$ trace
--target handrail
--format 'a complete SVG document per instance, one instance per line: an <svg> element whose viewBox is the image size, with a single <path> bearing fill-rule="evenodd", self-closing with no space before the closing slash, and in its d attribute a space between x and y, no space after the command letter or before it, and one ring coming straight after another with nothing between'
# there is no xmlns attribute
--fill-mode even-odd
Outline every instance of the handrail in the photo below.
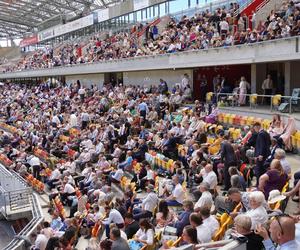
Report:
<svg viewBox="0 0 300 250"><path fill-rule="evenodd" d="M289 111L290 115L292 112L292 108L293 102L300 100L300 97L288 96L278 94L272 95L268 95L252 93L253 94L244 94L244 96L249 97L251 97L250 98L254 96L258 98L259 97L265 98L269 98L271 99L270 104L270 111L272 111L274 107L273 102L274 101L272 101L274 97L280 97L280 100L284 99L288 101L289 105ZM235 95L235 93L217 93L217 99L219 102L219 98L223 96L227 96L227 97ZM250 100L250 108L253 108L253 105ZM232 101L232 106L233 108L234 104ZM238 97L238 94L237 95Z"/></svg>
<svg viewBox="0 0 300 250"><path fill-rule="evenodd" d="M31 194L29 194L28 199L30 199L31 203L32 214L32 218L30 222L25 226L19 234L14 237L14 239L2 250L21 250L24 243L24 238L28 238L28 236L34 232L39 224L44 220L41 206L39 202L37 194L31 192ZM24 189L19 189L11 191L7 191L3 189L3 195L8 194L13 194L21 191L26 192L32 190L30 187L25 187L25 185L27 186L26 181L19 175L14 171L12 170L11 172L5 168L6 167L1 164L0 165L0 169L4 170L4 169L9 173L11 177L15 178L24 185Z"/></svg>
<svg viewBox="0 0 300 250"><path fill-rule="evenodd" d="M188 50L180 52L160 54L156 55L151 55L132 57L124 58L109 60L105 60L94 62L89 62L81 64L72 64L60 66L58 66L50 68L30 69L26 69L9 72L10 71L6 72L0 73L0 75L10 74L23 72L40 71L45 71L53 69L62 69L72 67L78 67L87 66L93 64L97 65L98 64L109 64L119 62L131 61L139 59L157 58L162 57L167 57L171 55L175 55L186 54L192 53L196 51L204 51L206 52L211 51L228 50L228 48L242 48L246 46L259 46L261 45L275 43L279 41L283 41L294 40L300 37L300 35L289 37L288 37L271 40L255 42L256 43L251 43L235 45L230 46L226 47L216 47L204 49L194 50Z"/></svg>
<svg viewBox="0 0 300 250"><path fill-rule="evenodd" d="M268 3L271 1L269 0L264 0L261 4L256 7L255 12L257 12L261 9Z"/></svg>

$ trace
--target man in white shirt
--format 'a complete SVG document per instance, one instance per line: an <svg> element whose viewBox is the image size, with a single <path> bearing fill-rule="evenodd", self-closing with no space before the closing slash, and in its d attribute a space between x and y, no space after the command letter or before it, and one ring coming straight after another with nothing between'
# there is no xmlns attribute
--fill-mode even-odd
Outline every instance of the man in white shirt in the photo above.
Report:
<svg viewBox="0 0 300 250"><path fill-rule="evenodd" d="M204 182L202 182L199 187L199 189L202 195L201 196L198 200L194 206L194 211L198 212L199 211L201 207L206 206L210 208L212 208L211 207L213 203L212 195L209 191L209 187L210 187L208 183Z"/></svg>
<svg viewBox="0 0 300 250"><path fill-rule="evenodd" d="M71 128L78 127L78 119L75 113L76 112L72 112L72 114L70 116L70 126Z"/></svg>
<svg viewBox="0 0 300 250"><path fill-rule="evenodd" d="M203 225L204 225L209 229L211 237L213 237L219 228L220 226L218 221L214 216L210 214L210 208L205 206L203 207L201 207L199 211L203 221Z"/></svg>
<svg viewBox="0 0 300 250"><path fill-rule="evenodd" d="M207 164L204 168L204 169L201 170L200 174L203 178L203 182L207 182L209 184L209 188L212 190L214 190L218 183L217 176L213 170L213 166L211 164Z"/></svg>
<svg viewBox="0 0 300 250"><path fill-rule="evenodd" d="M48 239L44 234L40 233L36 235L35 233L30 236L33 238L33 239L35 243L34 242L34 247L33 249L45 250L48 242Z"/></svg>
<svg viewBox="0 0 300 250"><path fill-rule="evenodd" d="M211 241L212 237L213 236L209 233L210 231L210 230L207 226L203 224L203 221L201 217L198 213L192 213L189 218L189 219L191 226L197 230L197 237L198 243L207 243Z"/></svg>
<svg viewBox="0 0 300 250"><path fill-rule="evenodd" d="M41 163L39 158L33 155L29 160L29 162L28 162L32 169L34 178L38 179L39 180L41 179L40 174L40 167Z"/></svg>
<svg viewBox="0 0 300 250"><path fill-rule="evenodd" d="M55 183L58 182L61 175L61 174L58 168L55 168L51 173L51 174L48 181L46 182L50 190L54 188L55 187Z"/></svg>
<svg viewBox="0 0 300 250"><path fill-rule="evenodd" d="M110 233L110 229L109 227L111 223L115 223L118 228L120 229L124 227L124 220L121 214L118 210L114 209L113 210L110 206L106 206L105 209L105 213L108 214L109 214L108 219L107 219L101 222L105 225L106 233L106 237L109 237Z"/></svg>
<svg viewBox="0 0 300 250"><path fill-rule="evenodd" d="M133 211L133 218L137 221L138 221L142 218L151 218L153 215L154 210L158 203L158 198L157 194L154 191L154 186L151 184L149 184L146 189L147 193L148 193L146 197L143 199L142 200L142 209L136 208Z"/></svg>
<svg viewBox="0 0 300 250"><path fill-rule="evenodd" d="M172 192L172 193L166 200L168 204L168 206L181 206L185 197L185 193L182 186L179 182L179 178L176 174L172 179L175 187Z"/></svg>

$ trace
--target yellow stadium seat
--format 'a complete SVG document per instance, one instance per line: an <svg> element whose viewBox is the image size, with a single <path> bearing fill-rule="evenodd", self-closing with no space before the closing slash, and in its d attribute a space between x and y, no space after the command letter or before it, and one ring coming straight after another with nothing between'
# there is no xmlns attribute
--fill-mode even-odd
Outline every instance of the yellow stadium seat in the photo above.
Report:
<svg viewBox="0 0 300 250"><path fill-rule="evenodd" d="M279 104L280 106L281 100L281 95L276 95L272 97L272 104L274 108L278 108Z"/></svg>
<svg viewBox="0 0 300 250"><path fill-rule="evenodd" d="M233 125L235 117L237 116L233 114L229 116L229 124L232 125Z"/></svg>
<svg viewBox="0 0 300 250"><path fill-rule="evenodd" d="M257 106L257 101L258 95L256 94L252 94L250 97L250 102L251 106L255 106L253 107Z"/></svg>
<svg viewBox="0 0 300 250"><path fill-rule="evenodd" d="M206 95L206 100L207 102L211 102L213 94L213 92L208 92Z"/></svg>
<svg viewBox="0 0 300 250"><path fill-rule="evenodd" d="M292 145L293 147L297 147L297 142L300 138L300 131L298 131L293 135L291 137L292 141Z"/></svg>

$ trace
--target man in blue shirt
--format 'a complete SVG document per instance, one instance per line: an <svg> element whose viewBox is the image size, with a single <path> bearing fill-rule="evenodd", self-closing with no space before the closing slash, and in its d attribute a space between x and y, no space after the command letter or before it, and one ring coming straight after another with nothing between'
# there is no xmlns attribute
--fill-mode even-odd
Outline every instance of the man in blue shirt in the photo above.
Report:
<svg viewBox="0 0 300 250"><path fill-rule="evenodd" d="M300 246L295 239L295 223L294 219L287 215L282 215L280 216L275 216L270 225L269 231L270 233L270 238L268 232L262 225L261 227L261 225L257 227L256 232L258 234L262 237L264 238L263 243L266 250L299 250Z"/></svg>
<svg viewBox="0 0 300 250"><path fill-rule="evenodd" d="M149 109L147 103L143 101L141 101L138 106L138 110L140 114L140 117L141 115L144 119L144 120L146 119L146 115L149 111Z"/></svg>

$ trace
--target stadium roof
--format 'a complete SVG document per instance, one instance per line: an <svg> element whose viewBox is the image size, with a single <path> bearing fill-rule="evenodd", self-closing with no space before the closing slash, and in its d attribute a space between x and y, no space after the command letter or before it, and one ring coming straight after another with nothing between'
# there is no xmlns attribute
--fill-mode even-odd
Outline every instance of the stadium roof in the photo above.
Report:
<svg viewBox="0 0 300 250"><path fill-rule="evenodd" d="M21 37L25 33L30 32L39 25L39 24L56 16L71 14L79 17L88 13L91 11L98 9L106 8L117 2L121 2L121 0L0 0L0 37Z"/></svg>

